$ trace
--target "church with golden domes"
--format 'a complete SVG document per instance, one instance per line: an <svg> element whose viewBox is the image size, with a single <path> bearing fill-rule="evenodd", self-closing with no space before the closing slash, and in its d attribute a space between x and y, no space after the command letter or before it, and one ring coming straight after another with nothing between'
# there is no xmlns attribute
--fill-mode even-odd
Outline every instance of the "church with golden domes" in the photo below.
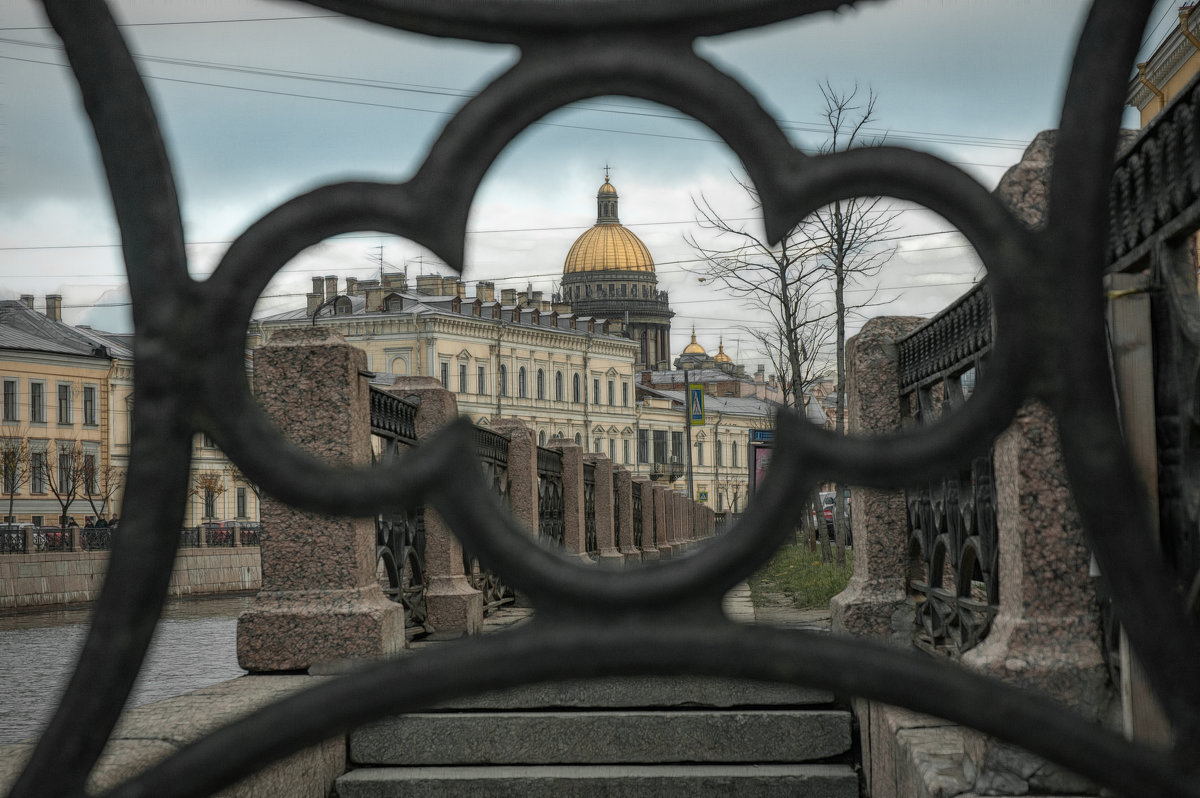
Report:
<svg viewBox="0 0 1200 798"><path fill-rule="evenodd" d="M567 253L563 267L562 298L577 316L604 318L623 323L625 334L638 344L634 370L669 368L671 317L667 292L658 290L653 258L646 245L620 222L618 214L618 194L605 170L605 178L597 193L597 219L595 225L578 237Z"/></svg>

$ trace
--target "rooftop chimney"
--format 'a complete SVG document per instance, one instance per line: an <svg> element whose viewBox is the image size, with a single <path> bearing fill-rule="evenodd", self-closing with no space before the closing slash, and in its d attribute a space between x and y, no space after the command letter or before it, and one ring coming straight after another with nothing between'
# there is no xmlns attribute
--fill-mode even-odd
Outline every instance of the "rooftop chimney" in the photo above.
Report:
<svg viewBox="0 0 1200 798"><path fill-rule="evenodd" d="M501 294L501 298L503 306L514 306L517 302L517 293L515 289L502 289Z"/></svg>
<svg viewBox="0 0 1200 798"><path fill-rule="evenodd" d="M492 302L495 298L495 293L494 282L476 282L476 297L483 302Z"/></svg>
<svg viewBox="0 0 1200 798"><path fill-rule="evenodd" d="M311 317L316 311L323 301L323 293L312 292L306 295L307 302L306 307L306 315ZM321 278L314 278L314 283L321 283Z"/></svg>
<svg viewBox="0 0 1200 798"><path fill-rule="evenodd" d="M441 295L442 287L441 277L437 275L418 275L416 283L417 285L417 292L421 294L434 296Z"/></svg>
<svg viewBox="0 0 1200 798"><path fill-rule="evenodd" d="M338 295L338 279L336 275L327 275L324 280L325 284L324 296L326 300L331 299Z"/></svg>
<svg viewBox="0 0 1200 798"><path fill-rule="evenodd" d="M46 315L50 320L58 322L61 321L61 295L55 294L48 294L46 297Z"/></svg>
<svg viewBox="0 0 1200 798"><path fill-rule="evenodd" d="M354 277L346 277L346 291L347 295L355 296L359 294L358 279Z"/></svg>
<svg viewBox="0 0 1200 798"><path fill-rule="evenodd" d="M312 293L320 297L320 301L324 301L324 285L323 278L319 277L312 277Z"/></svg>
<svg viewBox="0 0 1200 798"><path fill-rule="evenodd" d="M34 296L30 294L21 294L20 297L20 302L30 309L34 309Z"/></svg>

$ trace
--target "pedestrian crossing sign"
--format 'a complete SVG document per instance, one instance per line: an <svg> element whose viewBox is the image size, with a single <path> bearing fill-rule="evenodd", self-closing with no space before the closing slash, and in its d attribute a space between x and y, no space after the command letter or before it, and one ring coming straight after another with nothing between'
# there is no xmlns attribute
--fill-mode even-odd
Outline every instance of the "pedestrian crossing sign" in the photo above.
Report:
<svg viewBox="0 0 1200 798"><path fill-rule="evenodd" d="M703 426L705 422L703 384L689 384L687 393L688 397L688 416L690 425L695 426Z"/></svg>

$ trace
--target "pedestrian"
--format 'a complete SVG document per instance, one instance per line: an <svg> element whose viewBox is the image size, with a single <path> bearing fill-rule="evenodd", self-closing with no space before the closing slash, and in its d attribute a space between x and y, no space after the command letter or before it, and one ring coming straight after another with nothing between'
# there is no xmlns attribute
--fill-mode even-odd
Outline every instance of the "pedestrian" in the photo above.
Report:
<svg viewBox="0 0 1200 798"><path fill-rule="evenodd" d="M115 513L111 518L108 523L109 528L113 528L118 526L118 517Z"/></svg>
<svg viewBox="0 0 1200 798"><path fill-rule="evenodd" d="M85 520L84 529L91 529L95 527L92 516L85 516Z"/></svg>
<svg viewBox="0 0 1200 798"><path fill-rule="evenodd" d="M109 524L105 517L101 514L98 518L95 523L95 528L108 528Z"/></svg>

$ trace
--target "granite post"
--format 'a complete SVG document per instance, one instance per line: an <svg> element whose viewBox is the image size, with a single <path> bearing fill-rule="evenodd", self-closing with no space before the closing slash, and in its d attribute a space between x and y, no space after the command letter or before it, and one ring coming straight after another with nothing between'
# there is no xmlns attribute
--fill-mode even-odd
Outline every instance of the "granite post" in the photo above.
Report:
<svg viewBox="0 0 1200 798"><path fill-rule="evenodd" d="M426 599L429 622L438 634L477 634L483 627L483 594L469 583L464 570L462 546L442 518L430 506L424 508L425 540L425 563L427 580ZM424 441L459 416L455 396L432 377L398 377L387 391L418 406L414 424L418 441Z"/></svg>
<svg viewBox="0 0 1200 798"><path fill-rule="evenodd" d="M907 528L907 509L904 491L855 487L851 491L855 518L854 573L846 589L831 600L833 632L883 640L895 639L903 646L909 645L908 604L905 589ZM896 432L901 427L897 341L920 326L926 320L913 317L878 317L867 322L859 334L849 340L846 347L848 424L850 434L866 436Z"/></svg>
<svg viewBox="0 0 1200 798"><path fill-rule="evenodd" d="M564 548L566 552L587 561L592 562L586 551L584 511L583 452L579 445L562 439L552 439L545 448L560 450L562 457L562 465L564 516Z"/></svg>
<svg viewBox="0 0 1200 798"><path fill-rule="evenodd" d="M602 454L584 454L584 461L592 463L594 470L594 505L598 552L600 564L618 566L623 564L624 556L617 547L616 540L613 498L614 465L608 457Z"/></svg>
<svg viewBox="0 0 1200 798"><path fill-rule="evenodd" d="M640 491L641 501L642 541L641 550L641 561L654 561L660 558L657 542L656 508L654 485L647 477L639 477L632 482L632 490Z"/></svg>
<svg viewBox="0 0 1200 798"><path fill-rule="evenodd" d="M1095 580L1089 576L1090 555L1085 544L1082 523L1075 506L1061 454L1056 421L1050 409L1038 400L1028 400L994 446L994 457L1000 593L1000 608L985 639L961 658L964 665L996 679L1044 693L1090 719L1104 720L1113 698L1103 647ZM975 784L1006 783L1012 776L1008 762L1018 754L1037 764L1037 759L970 730L965 735L967 751L980 773Z"/></svg>
<svg viewBox="0 0 1200 798"><path fill-rule="evenodd" d="M492 421L491 430L509 437L508 461L509 497L512 511L516 519L525 526L530 535L536 539L538 532L538 501L537 444L533 431L518 419L500 418Z"/></svg>
<svg viewBox="0 0 1200 798"><path fill-rule="evenodd" d="M618 548L626 564L641 561L641 552L634 544L633 515L633 491L640 488L640 484L635 485L628 470L619 467L614 469L614 492L617 498L617 511L614 518Z"/></svg>
<svg viewBox="0 0 1200 798"><path fill-rule="evenodd" d="M669 499L669 489L661 485L656 484L652 486L654 527L655 531L655 542L659 559L670 559L673 551L669 539L669 533L667 507Z"/></svg>
<svg viewBox="0 0 1200 798"><path fill-rule="evenodd" d="M395 653L405 646L403 608L385 598L376 579L374 524L370 518L338 517L298 510L265 494L262 499L261 590L239 618L237 628L238 665L251 672L304 670L317 663L356 658L373 658ZM347 343L339 333L323 328L302 328L277 332L268 344L256 350L254 390L261 407L289 440L331 464L364 466L370 463L370 415L365 353Z"/></svg>

